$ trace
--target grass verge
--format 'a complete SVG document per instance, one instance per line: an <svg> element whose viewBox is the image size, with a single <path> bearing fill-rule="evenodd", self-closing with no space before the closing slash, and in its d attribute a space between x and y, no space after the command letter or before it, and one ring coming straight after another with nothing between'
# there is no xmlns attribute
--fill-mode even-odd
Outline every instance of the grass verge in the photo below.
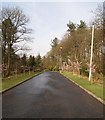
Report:
<svg viewBox="0 0 105 120"><path fill-rule="evenodd" d="M1 85L0 89L1 88L0 92L2 92L11 88L27 80L28 79L41 73L42 72L30 72L30 75L29 73L25 73L24 75L24 73L16 75L14 75L8 78L3 79L1 83L0 81L0 87Z"/></svg>
<svg viewBox="0 0 105 120"><path fill-rule="evenodd" d="M75 75L72 73L66 71L62 71L61 74L63 75L72 81L73 81L81 86L94 94L98 97L104 100L105 100L105 87L103 87L103 85L96 83L90 84L90 83L87 79L83 78L80 76Z"/></svg>

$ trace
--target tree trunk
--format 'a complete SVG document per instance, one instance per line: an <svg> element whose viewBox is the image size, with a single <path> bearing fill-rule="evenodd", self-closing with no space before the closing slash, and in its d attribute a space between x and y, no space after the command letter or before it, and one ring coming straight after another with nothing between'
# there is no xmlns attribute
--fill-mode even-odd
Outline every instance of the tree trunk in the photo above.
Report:
<svg viewBox="0 0 105 120"><path fill-rule="evenodd" d="M8 54L7 58L8 58L7 71L6 77L8 77L10 74L11 62L11 44L8 44Z"/></svg>
<svg viewBox="0 0 105 120"><path fill-rule="evenodd" d="M2 62L1 62L3 66L2 67L2 77L5 77L4 73L4 69L5 61L4 62L5 58L4 60L5 56L5 49L3 45L2 47Z"/></svg>

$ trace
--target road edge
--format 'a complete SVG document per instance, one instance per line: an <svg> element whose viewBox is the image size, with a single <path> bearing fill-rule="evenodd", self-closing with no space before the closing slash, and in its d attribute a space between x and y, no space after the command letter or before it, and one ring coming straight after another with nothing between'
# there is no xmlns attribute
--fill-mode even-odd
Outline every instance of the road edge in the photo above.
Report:
<svg viewBox="0 0 105 120"><path fill-rule="evenodd" d="M18 86L19 85L20 85L29 80L43 73L42 71L41 73L39 73L23 81L13 86L2 91L0 91L0 94L2 94Z"/></svg>
<svg viewBox="0 0 105 120"><path fill-rule="evenodd" d="M76 85L82 89L90 95L99 101L103 104L105 105L105 101L91 92L86 89L78 84L78 83L75 82L71 79L70 79L59 72L59 73L69 80Z"/></svg>

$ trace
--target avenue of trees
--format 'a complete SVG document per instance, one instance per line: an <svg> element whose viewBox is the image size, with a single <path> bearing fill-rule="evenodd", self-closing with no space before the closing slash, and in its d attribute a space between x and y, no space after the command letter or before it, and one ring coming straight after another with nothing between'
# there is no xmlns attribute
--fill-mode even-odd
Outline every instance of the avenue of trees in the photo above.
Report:
<svg viewBox="0 0 105 120"><path fill-rule="evenodd" d="M96 80L101 79L102 74L105 74L104 64L105 64L104 60L105 56L104 44L103 25L104 27L103 14L103 9L101 6L97 6L99 7L93 12L94 16L94 18L90 25L86 25L88 24L84 21L81 19L79 24L77 24L72 21L68 21L67 26L67 30L65 34L61 40L59 40L56 36L51 42L51 49L42 59L40 55L40 54L35 57L31 55L28 57L25 53L21 56L16 53L20 50L27 50L29 49L25 46L21 46L26 42L31 41L30 34L32 30L28 28L28 24L29 20L28 18L20 8L3 8L0 12L1 16L0 17L0 48L2 52L2 61L1 58L2 64L1 66L0 64L0 72L2 66L2 76L5 77L15 74L33 71L40 71L44 69L49 70L64 70L72 72L81 75L87 76L89 75L89 71L90 65L89 67L90 59L90 54L92 30L92 24L94 23L95 28L94 39L93 57L92 72L93 76Z"/></svg>
<svg viewBox="0 0 105 120"><path fill-rule="evenodd" d="M76 24L71 21L67 24L67 31L66 33L61 40L55 37L51 42L51 49L44 58L43 60L44 64L44 68L46 68L52 70L65 70L70 71L77 74L82 75L80 74L87 76L89 75L89 71L90 65L89 67L90 59L91 44L92 28L92 24L94 23L95 28L94 39L93 58L92 70L93 76L96 80L101 79L100 76L101 78L103 73L104 75L103 66L104 55L102 51L103 45L103 13L102 8L103 7L99 6L98 7L94 13L94 20L92 21L90 26L86 24L86 22L82 20L81 19L79 24Z"/></svg>

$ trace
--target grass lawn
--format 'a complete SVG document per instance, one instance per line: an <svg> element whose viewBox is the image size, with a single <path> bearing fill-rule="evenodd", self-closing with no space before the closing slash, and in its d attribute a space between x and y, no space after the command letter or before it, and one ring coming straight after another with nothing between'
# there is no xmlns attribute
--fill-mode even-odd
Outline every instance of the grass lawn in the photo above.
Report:
<svg viewBox="0 0 105 120"><path fill-rule="evenodd" d="M90 82L86 79L78 76L66 71L63 71L60 73L72 81L76 82L78 84L86 89L94 94L102 99L104 99L105 101L105 87L103 87L103 85L96 83L90 84Z"/></svg>
<svg viewBox="0 0 105 120"><path fill-rule="evenodd" d="M0 91L4 91L24 81L25 81L30 78L37 75L38 74L42 72L30 72L30 75L29 73L25 73L24 75L24 73L12 76L10 78L6 78L2 80L0 80L0 89L1 87Z"/></svg>

